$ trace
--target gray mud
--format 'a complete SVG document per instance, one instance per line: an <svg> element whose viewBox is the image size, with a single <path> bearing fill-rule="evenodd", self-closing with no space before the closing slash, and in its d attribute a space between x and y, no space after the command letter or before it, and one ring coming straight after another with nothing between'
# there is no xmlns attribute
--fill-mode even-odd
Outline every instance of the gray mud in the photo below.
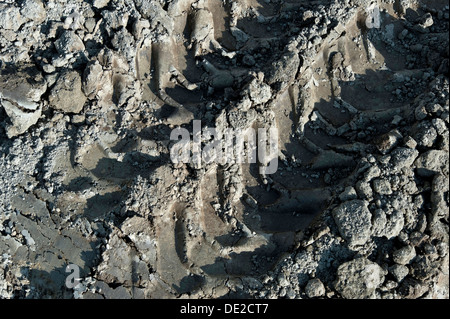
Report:
<svg viewBox="0 0 450 319"><path fill-rule="evenodd" d="M449 298L449 79L449 10L448 1L290 0L69 0L7 0L0 3L0 298L322 298L427 299ZM203 128L214 127L220 135L228 131L274 127L278 129L278 170L273 174L261 174L261 167L269 163L174 163L171 159L171 132L178 127L193 131L194 120L200 120ZM69 264L79 269L80 283L74 287L67 284ZM379 20L372 20L371 6L379 9Z"/></svg>

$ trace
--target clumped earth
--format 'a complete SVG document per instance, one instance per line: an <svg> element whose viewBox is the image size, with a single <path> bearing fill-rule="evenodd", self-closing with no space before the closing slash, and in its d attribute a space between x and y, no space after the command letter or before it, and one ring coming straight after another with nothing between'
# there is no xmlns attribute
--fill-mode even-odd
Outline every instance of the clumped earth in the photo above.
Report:
<svg viewBox="0 0 450 319"><path fill-rule="evenodd" d="M449 297L449 8L447 0L354 0L338 1L316 0L69 0L8 0L0 2L0 298L359 298L404 299ZM193 132L193 120L201 120L203 128L214 127L220 135L227 130L278 127L278 171L269 175L260 174L259 167L268 163L172 163L170 156L172 130L180 126ZM79 267L80 283L74 287L66 284L68 264Z"/></svg>

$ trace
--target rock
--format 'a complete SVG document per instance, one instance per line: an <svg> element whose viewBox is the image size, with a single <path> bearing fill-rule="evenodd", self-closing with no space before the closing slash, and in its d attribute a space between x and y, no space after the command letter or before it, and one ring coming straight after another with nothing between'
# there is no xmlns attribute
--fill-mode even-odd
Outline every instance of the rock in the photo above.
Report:
<svg viewBox="0 0 450 319"><path fill-rule="evenodd" d="M398 289L399 293L403 298L408 299L417 299L424 295L429 289L426 284L422 283L419 281L415 279L411 278L406 278L402 283Z"/></svg>
<svg viewBox="0 0 450 319"><path fill-rule="evenodd" d="M49 98L50 106L57 110L60 110L66 113L78 113L82 110L85 103L87 99L83 93L81 87L81 78L79 74L75 71L66 71L59 77L55 85L52 89Z"/></svg>
<svg viewBox="0 0 450 319"><path fill-rule="evenodd" d="M419 146L426 147L432 147L436 140L438 136L436 129L434 128L430 122L424 122L420 124L419 124L415 130L414 137L414 138Z"/></svg>
<svg viewBox="0 0 450 319"><path fill-rule="evenodd" d="M405 137L404 141L404 145L411 149L415 149L417 145L417 142L410 136L406 136L408 137Z"/></svg>
<svg viewBox="0 0 450 319"><path fill-rule="evenodd" d="M414 163L417 169L417 173L421 176L425 177L429 177L434 175L439 172L446 166L448 170L449 161L449 157L448 152L441 150L432 150L420 155Z"/></svg>
<svg viewBox="0 0 450 319"><path fill-rule="evenodd" d="M107 248L102 255L103 259L102 263L98 267L99 279L108 283L127 283L131 285L132 281L132 261L133 261L131 248L121 239L117 233L112 233L109 238Z"/></svg>
<svg viewBox="0 0 450 319"><path fill-rule="evenodd" d="M280 86L280 90L284 89L291 80L293 76L295 76L300 65L300 60L299 55L295 52L287 52L279 61L275 62L272 66L272 70L267 79L269 85L271 85L275 83L279 83L281 87Z"/></svg>
<svg viewBox="0 0 450 319"><path fill-rule="evenodd" d="M83 51L85 48L84 44L80 38L74 31L70 30L66 30L60 37L59 39L55 41L55 46L58 52L62 55L67 55L65 54L81 51Z"/></svg>
<svg viewBox="0 0 450 319"><path fill-rule="evenodd" d="M128 12L124 14L124 13L119 11L115 11L103 10L102 13L104 19L107 24L113 29L118 29L122 27L126 27L128 22L129 16Z"/></svg>
<svg viewBox="0 0 450 319"><path fill-rule="evenodd" d="M88 65L83 73L82 86L83 91L88 98L91 99L95 98L97 94L107 83L105 80L102 66L97 62Z"/></svg>
<svg viewBox="0 0 450 319"><path fill-rule="evenodd" d="M432 120L432 124L433 126L436 130L439 135L443 135L448 134L448 129L446 125L445 121L439 118L436 118Z"/></svg>
<svg viewBox="0 0 450 319"><path fill-rule="evenodd" d="M267 102L271 99L272 95L270 86L264 83L265 82L260 82L256 79L255 79L249 84L248 89L247 89L251 100L257 105L262 104Z"/></svg>
<svg viewBox="0 0 450 319"><path fill-rule="evenodd" d="M321 281L320 280L320 279L315 278L310 280L309 280L305 288L305 292L308 297L311 298L315 298L323 296L325 293L325 287Z"/></svg>
<svg viewBox="0 0 450 319"><path fill-rule="evenodd" d="M238 28L234 26L232 26L231 28L230 26L230 31L234 38L236 39L238 48L242 47L249 39L249 37L245 32Z"/></svg>
<svg viewBox="0 0 450 319"><path fill-rule="evenodd" d="M368 170L364 173L364 180L365 182L369 182L373 180L375 178L380 176L381 174L381 170L377 164L373 164L375 165L370 166Z"/></svg>
<svg viewBox="0 0 450 319"><path fill-rule="evenodd" d="M373 196L373 192L370 183L363 181L358 181L356 184L356 190L358 194L359 197L363 199L371 199Z"/></svg>
<svg viewBox="0 0 450 319"><path fill-rule="evenodd" d="M33 65L27 65L15 68L9 68L2 70L0 80L0 94L1 104L5 110L12 124L7 126L7 134L9 138L22 134L27 131L29 127L37 123L42 113L40 103L41 97L47 89L47 84L41 73Z"/></svg>
<svg viewBox="0 0 450 319"><path fill-rule="evenodd" d="M384 276L385 274L382 268L377 264L363 257L361 257L345 263L339 266L337 270L337 279L335 283L335 287L342 297L348 299L364 299L373 297L375 291L384 281Z"/></svg>
<svg viewBox="0 0 450 319"><path fill-rule="evenodd" d="M403 265L395 264L389 268L389 271L394 278L397 282L401 282L409 273L409 270L407 266Z"/></svg>
<svg viewBox="0 0 450 319"><path fill-rule="evenodd" d="M35 21L34 22L39 24L45 21L47 13L41 0L25 0L22 5L20 10L20 14L25 18L31 20Z"/></svg>
<svg viewBox="0 0 450 319"><path fill-rule="evenodd" d="M70 15L65 18L64 23L64 29L78 30L81 29L84 24L85 20L83 15L80 15L75 9Z"/></svg>
<svg viewBox="0 0 450 319"><path fill-rule="evenodd" d="M387 217L385 212L381 209L376 209L373 215L372 222L372 230L373 236L382 237L385 233L385 229L387 221Z"/></svg>
<svg viewBox="0 0 450 319"><path fill-rule="evenodd" d="M287 279L285 274L281 273L278 277L277 280L280 286L285 287L286 287L290 286L291 282Z"/></svg>
<svg viewBox="0 0 450 319"><path fill-rule="evenodd" d="M33 111L37 109L42 95L47 91L47 85L46 81L40 72L32 65L25 65L18 67L10 68L2 70L0 80L0 98L11 102L18 105L21 108L29 111Z"/></svg>
<svg viewBox="0 0 450 319"><path fill-rule="evenodd" d="M26 22L26 19L21 15L20 10L19 8L12 5L2 4L0 4L0 30L11 30L15 32Z"/></svg>
<svg viewBox="0 0 450 319"><path fill-rule="evenodd" d="M371 233L371 214L367 207L369 202L362 200L353 200L343 203L332 211L332 214L342 237L347 240L350 246L365 244L370 237Z"/></svg>
<svg viewBox="0 0 450 319"><path fill-rule="evenodd" d="M434 23L432 15L429 12L427 13L421 17L420 24L423 28L427 28L433 25Z"/></svg>
<svg viewBox="0 0 450 319"><path fill-rule="evenodd" d="M42 114L42 110L40 107L34 111L26 111L15 104L14 104L5 100L0 103L6 111L6 113L11 121L12 125L8 125L6 129L8 138L11 138L20 135L24 133L33 125L37 123Z"/></svg>
<svg viewBox="0 0 450 319"><path fill-rule="evenodd" d="M347 186L344 191L339 195L339 199L344 202L347 201L355 199L357 199L357 195L358 197L356 190L351 186Z"/></svg>
<svg viewBox="0 0 450 319"><path fill-rule="evenodd" d="M411 273L413 277L419 280L424 281L428 279L434 275L438 272L439 264L435 262L430 261L427 257L423 256L418 256L415 261L411 264Z"/></svg>
<svg viewBox="0 0 450 319"><path fill-rule="evenodd" d="M142 260L151 265L152 269L156 269L156 258L157 254L156 249L156 241L154 237L151 232L152 228L148 220L137 216L129 218L122 223L121 229L126 236L131 240L136 248L139 252Z"/></svg>
<svg viewBox="0 0 450 319"><path fill-rule="evenodd" d="M442 225L443 221L448 221L449 213L449 207L447 195L449 191L449 175L438 174L433 178L432 187L432 191L430 200L431 202L431 211L429 219L428 218L429 227L435 237L440 238L444 238L444 240L448 242L448 231L445 231L446 227Z"/></svg>
<svg viewBox="0 0 450 319"><path fill-rule="evenodd" d="M391 239L397 237L403 229L405 222L404 214L399 211L395 210L389 217L385 227L384 230L384 235L387 239Z"/></svg>
<svg viewBox="0 0 450 319"><path fill-rule="evenodd" d="M407 35L409 32L407 29L403 29L402 32L401 31L398 35L398 37L400 40L404 40L404 39Z"/></svg>
<svg viewBox="0 0 450 319"><path fill-rule="evenodd" d="M420 44L415 44L410 47L410 48L412 51L417 53L422 51L423 47L422 44L418 43Z"/></svg>
<svg viewBox="0 0 450 319"><path fill-rule="evenodd" d="M235 80L233 76L233 75L226 71L220 71L219 69L219 72L212 74L210 78L210 86L216 89L224 89L232 86Z"/></svg>
<svg viewBox="0 0 450 319"><path fill-rule="evenodd" d="M377 209L374 213L372 221L373 225L373 236L381 237L385 236L388 240L394 238L398 236L402 230L405 222L403 214L399 211L395 211L388 215L381 209Z"/></svg>
<svg viewBox="0 0 450 319"><path fill-rule="evenodd" d="M109 4L110 0L94 0L93 2L93 6L98 9L104 8L105 7Z"/></svg>
<svg viewBox="0 0 450 319"><path fill-rule="evenodd" d="M388 180L384 179L375 179L373 182L373 190L377 193L381 195L388 195L392 194L392 191L391 186Z"/></svg>
<svg viewBox="0 0 450 319"><path fill-rule="evenodd" d="M428 116L427 112L424 106L422 105L420 105L416 107L414 113L416 120L420 121L424 119Z"/></svg>
<svg viewBox="0 0 450 319"><path fill-rule="evenodd" d="M85 20L84 27L87 29L88 33L92 33L94 31L96 24L96 19L94 18L89 18Z"/></svg>
<svg viewBox="0 0 450 319"><path fill-rule="evenodd" d="M402 265L406 265L410 263L412 259L416 256L415 248L409 245L404 247L403 247L394 251L392 255L392 258L395 263Z"/></svg>
<svg viewBox="0 0 450 319"><path fill-rule="evenodd" d="M398 147L390 153L391 157L390 161L389 161L393 168L397 170L400 170L405 167L411 167L415 160L419 155L419 151L409 148Z"/></svg>
<svg viewBox="0 0 450 319"><path fill-rule="evenodd" d="M411 2L413 1L409 0L400 0L396 2L397 4L396 10L402 15L405 14L407 9L411 7L412 3ZM405 30L407 30L406 28Z"/></svg>
<svg viewBox="0 0 450 319"><path fill-rule="evenodd" d="M389 152L400 142L403 137L399 131L398 130L394 130L390 132L382 135L375 139L375 145L380 152L380 153L385 154Z"/></svg>

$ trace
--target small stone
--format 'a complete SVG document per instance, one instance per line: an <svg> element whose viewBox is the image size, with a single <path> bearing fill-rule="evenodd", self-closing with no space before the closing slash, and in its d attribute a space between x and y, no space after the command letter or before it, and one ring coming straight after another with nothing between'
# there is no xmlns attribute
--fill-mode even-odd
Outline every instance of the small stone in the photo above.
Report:
<svg viewBox="0 0 450 319"><path fill-rule="evenodd" d="M12 5L8 5L4 3L0 4L0 30L11 30L15 32L23 25L26 21L22 15L21 16L20 10L19 8Z"/></svg>
<svg viewBox="0 0 450 319"><path fill-rule="evenodd" d="M359 197L363 199L371 199L373 196L373 192L370 183L363 181L358 181L356 185L356 190L358 194Z"/></svg>
<svg viewBox="0 0 450 319"><path fill-rule="evenodd" d="M399 142L403 138L401 134L398 130L394 130L390 132L382 135L375 139L375 145L380 152L380 153L385 154L386 154L392 150Z"/></svg>
<svg viewBox="0 0 450 319"><path fill-rule="evenodd" d="M363 299L370 298L374 293L377 288L379 288L384 281L384 271L379 265L363 257L341 264L337 271L337 279L335 283L335 287L342 297L348 299Z"/></svg>
<svg viewBox="0 0 450 319"><path fill-rule="evenodd" d="M24 17L28 19L33 21L38 24L44 22L46 18L46 11L43 4L41 0L25 0L21 7L20 14Z"/></svg>
<svg viewBox="0 0 450 319"><path fill-rule="evenodd" d="M416 120L420 121L426 118L428 114L424 106L422 105L420 105L416 107L414 113Z"/></svg>
<svg viewBox="0 0 450 319"><path fill-rule="evenodd" d="M311 298L315 298L323 296L325 293L325 287L321 281L320 280L320 279L315 278L310 280L309 280L305 288L305 292L308 297Z"/></svg>
<svg viewBox="0 0 450 319"><path fill-rule="evenodd" d="M409 240L410 244L416 247L420 245L426 240L430 237L429 236L419 231L414 231L410 234L409 235Z"/></svg>
<svg viewBox="0 0 450 319"><path fill-rule="evenodd" d="M105 7L109 4L110 0L94 0L93 2L93 6L98 9L104 8Z"/></svg>
<svg viewBox="0 0 450 319"><path fill-rule="evenodd" d="M251 100L256 104L262 104L267 102L271 99L272 95L271 89L270 86L264 83L260 83L257 79L255 79L249 84L248 89L249 95Z"/></svg>
<svg viewBox="0 0 450 319"><path fill-rule="evenodd" d="M388 180L384 179L375 179L373 182L373 188L375 192L381 195L388 195L392 194L392 191L391 186Z"/></svg>
<svg viewBox="0 0 450 319"><path fill-rule="evenodd" d="M84 25L88 32L91 33L94 31L96 24L96 19L94 18L89 18L85 21Z"/></svg>
<svg viewBox="0 0 450 319"><path fill-rule="evenodd" d="M280 274L278 277L278 282L280 286L284 287L288 287L290 284L290 282L289 282L284 274Z"/></svg>
<svg viewBox="0 0 450 319"><path fill-rule="evenodd" d="M374 236L381 237L384 235L387 221L387 217L385 212L380 209L375 210L375 211L373 215L372 224L373 229L372 231Z"/></svg>
<svg viewBox="0 0 450 319"><path fill-rule="evenodd" d="M381 174L381 169L377 166L379 165L374 164L365 172L364 177L364 181L369 182L373 180L375 178L380 176Z"/></svg>
<svg viewBox="0 0 450 319"><path fill-rule="evenodd" d="M230 30L233 36L236 40L241 46L244 44L249 40L249 36L244 32L238 28L236 27L231 27Z"/></svg>
<svg viewBox="0 0 450 319"><path fill-rule="evenodd" d="M44 72L48 74L54 73L56 71L56 67L51 64L44 64L42 67Z"/></svg>
<svg viewBox="0 0 450 319"><path fill-rule="evenodd" d="M244 197L245 198L245 202L249 205L254 208L257 208L258 207L258 203L251 195L247 194L245 194Z"/></svg>
<svg viewBox="0 0 450 319"><path fill-rule="evenodd" d="M72 118L71 122L74 124L83 124L85 121L85 115L83 114L79 115L74 115Z"/></svg>
<svg viewBox="0 0 450 319"><path fill-rule="evenodd" d="M433 126L436 130L439 135L445 135L447 131L447 135L448 133L448 129L446 125L445 121L439 118L436 118L432 120L432 124Z"/></svg>
<svg viewBox="0 0 450 319"><path fill-rule="evenodd" d="M420 23L421 26L425 28L427 28L433 25L434 23L433 18L431 14L432 13L426 13L426 14L422 16Z"/></svg>
<svg viewBox="0 0 450 319"><path fill-rule="evenodd" d="M403 119L401 116L397 115L395 115L391 123L394 125L399 125Z"/></svg>
<svg viewBox="0 0 450 319"><path fill-rule="evenodd" d="M421 176L428 177L432 176L441 171L444 167L448 167L449 163L449 157L448 152L441 150L432 150L420 155L414 163L417 169L417 173Z"/></svg>
<svg viewBox="0 0 450 319"><path fill-rule="evenodd" d="M424 295L428 290L429 289L427 285L415 279L411 278L405 278L401 284L398 290L401 296L406 299L417 299Z"/></svg>
<svg viewBox="0 0 450 319"><path fill-rule="evenodd" d="M389 217L384 230L384 235L387 239L391 239L396 237L399 235L403 228L405 223L405 219L403 214L401 211L395 210Z"/></svg>
<svg viewBox="0 0 450 319"><path fill-rule="evenodd" d="M118 29L122 27L126 27L128 23L129 17L129 13L125 13L115 10L116 11L103 10L102 13L104 19L109 26L113 29Z"/></svg>
<svg viewBox="0 0 450 319"><path fill-rule="evenodd" d="M393 166L394 169L399 170L400 170L405 167L411 167L414 162L420 153L417 150L408 148L398 147L390 153L391 157L389 161Z"/></svg>
<svg viewBox="0 0 450 319"><path fill-rule="evenodd" d="M404 247L394 251L392 255L393 261L398 264L402 265L406 265L410 263L412 259L416 256L415 248L409 245L408 246L404 246Z"/></svg>
<svg viewBox="0 0 450 319"><path fill-rule="evenodd" d="M357 194L356 189L351 186L347 186L344 191L339 195L339 199L344 202L350 200L357 199Z"/></svg>
<svg viewBox="0 0 450 319"><path fill-rule="evenodd" d="M28 111L26 112L16 105L8 101L4 100L1 103L12 124L6 126L6 131L8 138L11 138L20 135L24 133L33 125L37 123L42 114L42 110L43 109L39 108L33 112Z"/></svg>
<svg viewBox="0 0 450 319"><path fill-rule="evenodd" d="M343 203L332 211L332 214L342 237L347 240L350 246L365 244L370 237L371 233L371 219L372 215L368 209L368 202L363 200L354 200Z"/></svg>
<svg viewBox="0 0 450 319"><path fill-rule="evenodd" d="M105 81L103 78L103 69L101 65L97 62L88 65L83 73L82 86L83 91L89 99L93 99L102 88L102 87L106 85Z"/></svg>
<svg viewBox="0 0 450 319"><path fill-rule="evenodd" d="M438 136L436 129L428 122L424 122L426 123L421 123L418 128L414 135L414 139L417 141L418 145L425 147L432 147L436 140Z"/></svg>
<svg viewBox="0 0 450 319"><path fill-rule="evenodd" d="M415 261L411 264L411 273L413 277L419 280L424 281L428 279L434 275L438 272L439 265L437 262L433 262L428 258L424 256L418 256Z"/></svg>
<svg viewBox="0 0 450 319"><path fill-rule="evenodd" d="M36 124L41 116L42 110L40 104L41 97L47 89L47 83L41 73L33 66L24 66L19 68L4 69L1 74L0 79L0 92L1 104L5 110L10 120L12 125L7 125L6 130L9 138L25 133L32 125Z"/></svg>
<svg viewBox="0 0 450 319"><path fill-rule="evenodd" d="M55 46L58 52L62 55L66 55L66 54L75 52L82 51L86 48L85 47L81 39L80 38L74 31L70 30L66 30L60 37L59 39L55 41Z"/></svg>
<svg viewBox="0 0 450 319"><path fill-rule="evenodd" d="M389 268L389 271L396 281L400 283L409 273L409 270L407 266L398 264L395 264Z"/></svg>
<svg viewBox="0 0 450 319"><path fill-rule="evenodd" d="M409 148L411 149L415 149L417 145L417 142L410 136L406 136L408 137L405 137L404 141L404 145Z"/></svg>
<svg viewBox="0 0 450 319"><path fill-rule="evenodd" d="M79 74L75 71L67 71L60 76L57 81L51 92L49 99L50 104L54 109L62 111L66 113L80 113L87 99L83 93L81 87L81 78Z"/></svg>

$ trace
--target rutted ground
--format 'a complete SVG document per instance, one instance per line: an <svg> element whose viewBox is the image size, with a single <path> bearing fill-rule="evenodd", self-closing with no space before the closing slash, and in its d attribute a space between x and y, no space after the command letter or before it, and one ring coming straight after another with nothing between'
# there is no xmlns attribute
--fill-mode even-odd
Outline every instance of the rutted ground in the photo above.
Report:
<svg viewBox="0 0 450 319"><path fill-rule="evenodd" d="M448 4L438 1L380 3L376 1L300 1L136 0L54 1L27 0L0 4L1 75L0 79L1 117L1 253L0 292L6 298L74 297L79 298L211 298L223 297L284 298L448 298ZM224 135L227 129L244 130L274 127L278 128L278 171L266 176L258 169L268 163L175 164L170 161L170 132L179 125L192 132L194 118ZM76 263L81 269L82 284L74 290L65 287L65 266ZM372 2L380 9L380 28L367 28L368 10Z"/></svg>

